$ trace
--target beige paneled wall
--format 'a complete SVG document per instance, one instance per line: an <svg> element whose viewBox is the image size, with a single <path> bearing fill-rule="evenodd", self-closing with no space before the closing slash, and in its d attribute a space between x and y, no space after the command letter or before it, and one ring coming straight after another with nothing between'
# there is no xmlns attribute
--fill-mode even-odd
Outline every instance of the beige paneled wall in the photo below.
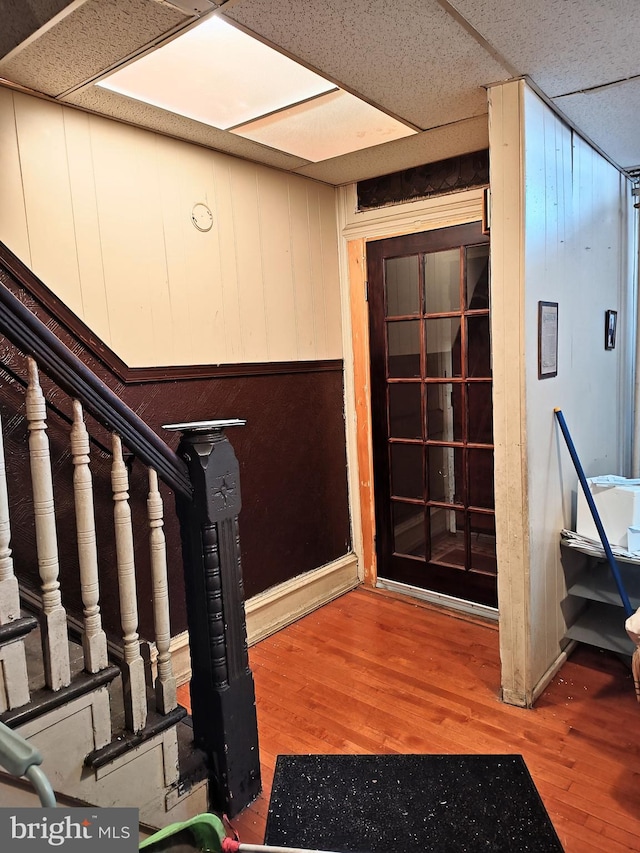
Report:
<svg viewBox="0 0 640 853"><path fill-rule="evenodd" d="M502 661L505 698L518 704L528 703L558 658L566 627L562 601L566 592L559 547L559 530L572 525L573 494L578 487L576 474L554 419L554 407L562 407L587 476L606 473L629 473L628 427L631 410L632 291L630 277L630 194L625 178L574 132L521 81L491 89L492 227L491 240L496 447L496 508L498 519ZM538 380L538 301L559 303L558 377ZM604 350L604 316L606 309L618 309L622 332L615 351Z"/></svg>
<svg viewBox="0 0 640 853"><path fill-rule="evenodd" d="M0 238L130 366L333 359L342 355L335 202L334 188L138 129L0 88ZM191 210L198 201L210 206L215 223L209 232L198 231L191 222Z"/></svg>

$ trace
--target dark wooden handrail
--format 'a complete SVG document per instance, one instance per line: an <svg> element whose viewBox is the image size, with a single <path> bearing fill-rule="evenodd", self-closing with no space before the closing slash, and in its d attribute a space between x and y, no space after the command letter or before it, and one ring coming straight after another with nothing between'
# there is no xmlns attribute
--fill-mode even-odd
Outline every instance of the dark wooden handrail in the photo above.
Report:
<svg viewBox="0 0 640 853"><path fill-rule="evenodd" d="M79 400L96 419L108 429L117 433L128 448L147 465L155 469L162 480L179 494L191 499L192 488L185 464L169 446L129 407L82 362L71 350L0 281L0 332L24 353L31 355L46 374L70 396Z"/></svg>

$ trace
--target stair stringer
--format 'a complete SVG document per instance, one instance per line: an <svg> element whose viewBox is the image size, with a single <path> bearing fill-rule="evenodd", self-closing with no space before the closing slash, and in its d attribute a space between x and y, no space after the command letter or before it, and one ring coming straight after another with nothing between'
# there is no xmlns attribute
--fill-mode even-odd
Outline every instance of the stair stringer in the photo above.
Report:
<svg viewBox="0 0 640 853"><path fill-rule="evenodd" d="M181 784L178 757L178 738L175 724L95 770L85 765L86 756L108 744L111 739L109 688L102 686L83 695L20 726L15 729L39 750L43 757L42 768L62 804L69 798L81 803L101 807L125 806L138 808L140 823L150 828L159 828L175 821L181 821L208 810L208 787L206 779L189 786Z"/></svg>

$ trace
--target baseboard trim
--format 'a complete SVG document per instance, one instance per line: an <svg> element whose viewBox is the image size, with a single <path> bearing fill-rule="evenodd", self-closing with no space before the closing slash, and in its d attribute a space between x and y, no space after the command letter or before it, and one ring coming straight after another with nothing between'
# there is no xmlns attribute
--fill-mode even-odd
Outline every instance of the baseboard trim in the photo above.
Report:
<svg viewBox="0 0 640 853"><path fill-rule="evenodd" d="M248 641L251 646L337 597L353 589L360 583L357 567L357 557L353 554L348 554L336 561L287 581L249 599L245 605Z"/></svg>
<svg viewBox="0 0 640 853"><path fill-rule="evenodd" d="M531 708L567 660L578 642L571 640L550 666L532 689L525 694L510 690L502 690L502 701L518 707Z"/></svg>
<svg viewBox="0 0 640 853"><path fill-rule="evenodd" d="M562 651L534 687L532 693L532 705L537 700L567 660L578 643L574 640L570 640L566 647Z"/></svg>
<svg viewBox="0 0 640 853"><path fill-rule="evenodd" d="M287 581L254 596L245 603L248 642L251 646L343 594L355 588L360 583L356 556L351 553L333 562ZM174 673L178 686L188 683L191 676L191 668L188 631L172 637L170 647ZM151 648L152 662L156 659L156 650Z"/></svg>

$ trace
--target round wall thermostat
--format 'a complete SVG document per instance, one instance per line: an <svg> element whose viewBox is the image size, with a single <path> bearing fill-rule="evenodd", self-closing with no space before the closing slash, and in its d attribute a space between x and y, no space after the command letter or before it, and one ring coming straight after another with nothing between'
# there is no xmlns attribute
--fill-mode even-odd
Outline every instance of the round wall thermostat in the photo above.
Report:
<svg viewBox="0 0 640 853"><path fill-rule="evenodd" d="M197 203L192 207L191 217L193 224L199 231L206 232L212 229L213 221L213 215L211 210L205 203Z"/></svg>

